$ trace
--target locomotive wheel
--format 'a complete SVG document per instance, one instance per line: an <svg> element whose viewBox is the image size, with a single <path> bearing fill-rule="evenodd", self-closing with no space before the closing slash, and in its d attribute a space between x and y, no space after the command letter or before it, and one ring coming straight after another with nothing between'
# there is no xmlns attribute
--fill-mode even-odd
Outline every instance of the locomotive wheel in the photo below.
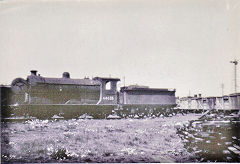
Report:
<svg viewBox="0 0 240 164"><path fill-rule="evenodd" d="M97 119L106 119L106 114L103 113L99 113L92 116L94 117L92 118Z"/></svg>
<svg viewBox="0 0 240 164"><path fill-rule="evenodd" d="M121 118L126 118L127 116L124 112L120 111L115 112L117 113L117 117L118 116Z"/></svg>
<svg viewBox="0 0 240 164"><path fill-rule="evenodd" d="M137 116L140 118L144 118L145 114L146 113L137 113Z"/></svg>

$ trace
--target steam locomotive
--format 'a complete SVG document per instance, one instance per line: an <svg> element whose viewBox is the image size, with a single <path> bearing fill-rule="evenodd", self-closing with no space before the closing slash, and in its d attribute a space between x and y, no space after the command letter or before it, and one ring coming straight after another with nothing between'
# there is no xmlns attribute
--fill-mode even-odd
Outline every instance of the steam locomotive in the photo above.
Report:
<svg viewBox="0 0 240 164"><path fill-rule="evenodd" d="M101 77L95 77L91 79L87 78L81 79L74 79L70 78L70 74L68 72L64 72L61 78L50 78L37 75L37 70L32 70L30 75L25 79L21 78L17 78L13 80L8 92L3 95L1 99L2 109L2 116L5 118L23 117L52 118L56 117L73 118L89 117L96 118L107 118L116 116L121 118L132 117L157 117L161 115L166 115L173 110L176 105L175 93L175 89L150 88L146 86L141 86L133 85L121 87L119 92L117 89L117 84L120 80L119 78ZM3 103L5 99L7 103Z"/></svg>

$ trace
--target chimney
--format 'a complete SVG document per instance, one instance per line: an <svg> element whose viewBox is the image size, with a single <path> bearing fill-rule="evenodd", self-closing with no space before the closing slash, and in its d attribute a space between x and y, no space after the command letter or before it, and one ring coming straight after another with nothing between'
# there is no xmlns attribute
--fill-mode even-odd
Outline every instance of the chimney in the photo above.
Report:
<svg viewBox="0 0 240 164"><path fill-rule="evenodd" d="M30 73L31 71L31 75L36 76L37 74L37 70L31 70Z"/></svg>
<svg viewBox="0 0 240 164"><path fill-rule="evenodd" d="M201 94L200 94L197 96L201 98Z"/></svg>
<svg viewBox="0 0 240 164"><path fill-rule="evenodd" d="M68 72L64 72L62 75L62 78L70 78L70 74Z"/></svg>

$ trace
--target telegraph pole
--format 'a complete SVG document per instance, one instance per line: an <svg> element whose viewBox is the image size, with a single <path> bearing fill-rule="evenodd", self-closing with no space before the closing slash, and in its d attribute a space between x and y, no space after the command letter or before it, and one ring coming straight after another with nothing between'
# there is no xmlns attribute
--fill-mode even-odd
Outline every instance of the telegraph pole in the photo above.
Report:
<svg viewBox="0 0 240 164"><path fill-rule="evenodd" d="M224 94L224 83L222 83L221 85L222 93L222 97Z"/></svg>
<svg viewBox="0 0 240 164"><path fill-rule="evenodd" d="M229 62L234 64L234 83L235 93L237 93L237 67L238 61L236 59L233 61L231 61Z"/></svg>

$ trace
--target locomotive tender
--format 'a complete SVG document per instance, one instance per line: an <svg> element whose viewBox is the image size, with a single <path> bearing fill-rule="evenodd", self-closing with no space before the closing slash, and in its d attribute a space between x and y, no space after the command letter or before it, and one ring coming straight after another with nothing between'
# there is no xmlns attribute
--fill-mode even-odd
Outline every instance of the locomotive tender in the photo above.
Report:
<svg viewBox="0 0 240 164"><path fill-rule="evenodd" d="M106 118L110 115L116 115L122 117L131 117L158 116L172 110L176 105L175 94L175 90L154 88L150 88L145 86L131 86L121 87L120 92L117 91L117 82L121 80L118 78L95 77L92 79L87 78L81 79L71 79L69 72L64 72L61 78L48 78L37 75L37 71L33 70L26 80L21 78L17 78L12 81L11 90L8 94L8 102L2 109L2 115L5 117L16 117L20 116L29 117L49 118L57 116L61 116L65 118L78 118L84 115L92 116L94 118ZM1 101L3 100L4 96L2 96Z"/></svg>

